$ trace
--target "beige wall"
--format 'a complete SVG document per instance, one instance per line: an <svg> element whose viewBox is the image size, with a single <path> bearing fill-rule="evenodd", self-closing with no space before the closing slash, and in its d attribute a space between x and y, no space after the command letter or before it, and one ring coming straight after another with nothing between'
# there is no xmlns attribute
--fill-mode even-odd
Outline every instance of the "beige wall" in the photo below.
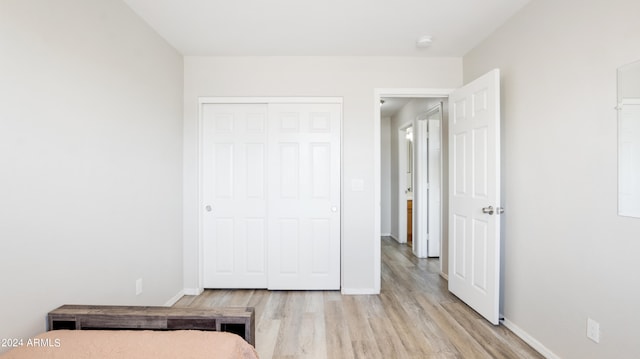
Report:
<svg viewBox="0 0 640 359"><path fill-rule="evenodd" d="M493 68L500 68L502 73L504 220L504 314L506 319L552 353L563 358L640 358L640 327L638 257L640 250L640 219L617 217L616 67L640 59L640 23L637 19L640 9L640 2L617 0L534 0L483 43L464 57L464 81L468 82ZM601 322L601 344L595 344L586 338L587 316Z"/></svg>
<svg viewBox="0 0 640 359"><path fill-rule="evenodd" d="M455 58L337 57L192 57L186 56L185 61L185 124L184 128L185 154L184 160L185 202L185 258L185 287L190 290L198 287L197 215L198 211L197 186L197 137L198 111L197 102L199 96L332 96L343 97L343 169L342 176L343 190L342 221L343 291L350 293L372 293L375 289L375 247L380 245L379 238L375 238L374 217L380 206L374 203L374 161L379 160L379 154L374 153L374 116L379 107L374 98L374 88L451 88L461 85L461 59ZM364 191L352 191L351 186L352 180L364 180Z"/></svg>
<svg viewBox="0 0 640 359"><path fill-rule="evenodd" d="M64 303L163 305L182 291L181 192L183 63L181 56L119 1L103 0L86 1L82 0L2 0L0 7L0 338L27 338L45 330L45 314ZM135 280L143 278L143 294L135 296Z"/></svg>

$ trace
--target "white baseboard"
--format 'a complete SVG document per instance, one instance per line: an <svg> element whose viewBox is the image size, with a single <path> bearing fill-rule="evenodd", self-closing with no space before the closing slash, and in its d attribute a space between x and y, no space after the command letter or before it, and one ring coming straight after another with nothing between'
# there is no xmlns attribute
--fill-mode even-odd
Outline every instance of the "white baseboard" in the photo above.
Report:
<svg viewBox="0 0 640 359"><path fill-rule="evenodd" d="M440 272L439 275L444 279L448 281L448 275L442 272Z"/></svg>
<svg viewBox="0 0 640 359"><path fill-rule="evenodd" d="M503 319L502 324L523 340L547 359L560 359L560 357L547 348L540 342L528 333L507 319Z"/></svg>
<svg viewBox="0 0 640 359"><path fill-rule="evenodd" d="M202 294L204 290L203 288L186 288L182 291L185 292L182 294L187 295L191 295L196 296Z"/></svg>
<svg viewBox="0 0 640 359"><path fill-rule="evenodd" d="M166 302L164 306L169 307L173 306L176 303L184 296L184 290L182 290Z"/></svg>
<svg viewBox="0 0 640 359"><path fill-rule="evenodd" d="M346 295L375 295L380 294L380 292L375 290L372 288L342 288L341 290L341 294Z"/></svg>
<svg viewBox="0 0 640 359"><path fill-rule="evenodd" d="M391 235L390 237L398 243L400 244L404 244L408 242L405 240L404 242L399 240L396 236Z"/></svg>
<svg viewBox="0 0 640 359"><path fill-rule="evenodd" d="M393 236L389 233L381 233L381 237L391 237Z"/></svg>

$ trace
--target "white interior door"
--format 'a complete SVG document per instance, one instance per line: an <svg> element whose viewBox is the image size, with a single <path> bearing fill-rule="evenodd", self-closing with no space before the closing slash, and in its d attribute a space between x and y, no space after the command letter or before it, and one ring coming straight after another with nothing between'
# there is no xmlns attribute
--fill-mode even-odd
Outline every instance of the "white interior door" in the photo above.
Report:
<svg viewBox="0 0 640 359"><path fill-rule="evenodd" d="M203 207L203 283L205 288L267 288L267 283L267 197L266 174L267 146L267 105L256 105L204 104L202 110L202 133Z"/></svg>
<svg viewBox="0 0 640 359"><path fill-rule="evenodd" d="M340 138L341 104L269 104L269 192L271 197L269 201L269 258L268 289L292 289L297 290L340 289Z"/></svg>
<svg viewBox="0 0 640 359"><path fill-rule="evenodd" d="M450 165L449 188L450 196L449 249L449 290L496 326L499 322L500 258L500 125L500 111L499 70L494 70L451 94L450 98L449 151Z"/></svg>
<svg viewBox="0 0 640 359"><path fill-rule="evenodd" d="M415 138L414 175L415 179L414 194L414 235L413 252L418 258L435 257L440 257L441 221L441 148L440 119L430 119L440 113L439 106L436 114L428 112L426 116L417 120L415 124Z"/></svg>
<svg viewBox="0 0 640 359"><path fill-rule="evenodd" d="M429 140L428 123L425 119L417 119L414 124L413 137L414 149L413 162L413 176L414 180L413 193L413 241L412 245L413 253L419 258L426 258L428 255L429 230L428 225L430 216L428 202L429 191L428 174L428 144Z"/></svg>
<svg viewBox="0 0 640 359"><path fill-rule="evenodd" d="M428 131L429 135L427 144L428 152L427 156L428 170L428 242L427 253L428 257L440 257L441 231L441 190L442 165L441 156L441 119L428 119ZM437 112L441 114L441 110Z"/></svg>

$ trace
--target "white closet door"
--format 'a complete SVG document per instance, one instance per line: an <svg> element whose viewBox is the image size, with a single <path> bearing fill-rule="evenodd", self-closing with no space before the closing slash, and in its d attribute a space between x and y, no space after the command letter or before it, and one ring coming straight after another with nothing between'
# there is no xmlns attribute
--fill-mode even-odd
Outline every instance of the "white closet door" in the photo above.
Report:
<svg viewBox="0 0 640 359"><path fill-rule="evenodd" d="M267 237L267 191L266 178L267 144L267 105L250 105L204 104L202 110L202 137L203 221L203 283L205 288L267 288L267 260L266 255Z"/></svg>
<svg viewBox="0 0 640 359"><path fill-rule="evenodd" d="M340 138L341 104L270 104L269 109L269 191L270 197L268 206L269 218L269 256L268 289L310 290L329 289L340 289Z"/></svg>

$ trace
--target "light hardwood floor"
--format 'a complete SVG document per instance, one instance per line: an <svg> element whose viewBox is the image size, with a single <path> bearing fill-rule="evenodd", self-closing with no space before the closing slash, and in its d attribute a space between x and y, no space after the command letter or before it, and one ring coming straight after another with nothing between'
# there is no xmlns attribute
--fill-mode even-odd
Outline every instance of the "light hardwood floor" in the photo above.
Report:
<svg viewBox="0 0 640 359"><path fill-rule="evenodd" d="M493 326L447 291L446 281L439 276L439 260L418 259L412 255L409 246L397 244L392 238L382 238L382 286L380 295L344 296L337 291L277 291L255 290L207 290L199 296L185 296L174 306L183 307L254 306L256 310L256 347L261 359L282 358L467 358L543 358L504 326Z"/></svg>

